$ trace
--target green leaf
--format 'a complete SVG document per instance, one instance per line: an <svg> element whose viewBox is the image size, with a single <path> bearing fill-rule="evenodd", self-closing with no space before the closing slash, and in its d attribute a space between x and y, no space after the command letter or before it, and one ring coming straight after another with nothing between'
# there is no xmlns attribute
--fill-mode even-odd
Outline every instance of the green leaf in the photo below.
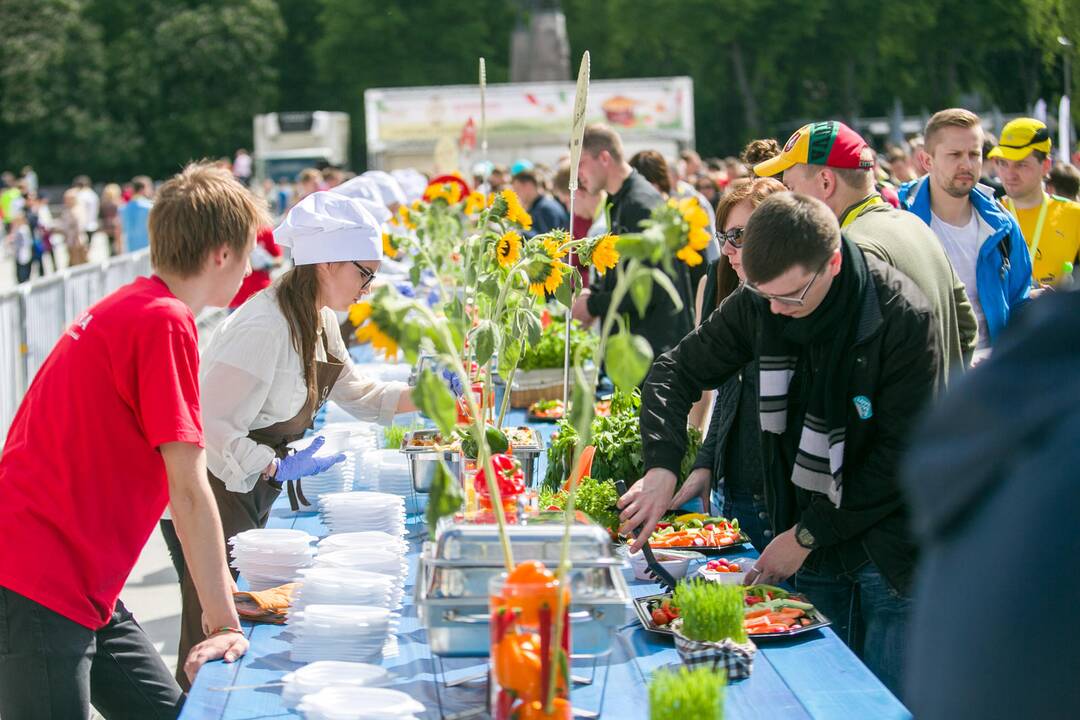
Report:
<svg viewBox="0 0 1080 720"><path fill-rule="evenodd" d="M554 294L554 298L562 305L567 308L571 307L573 301L571 285L571 279L567 278L559 285Z"/></svg>
<svg viewBox="0 0 1080 720"><path fill-rule="evenodd" d="M519 336L508 334L504 336L504 344L499 353L497 367L499 374L503 379L508 381L510 375L513 370L518 367L523 353L523 341Z"/></svg>
<svg viewBox="0 0 1080 720"><path fill-rule="evenodd" d="M574 370L574 380L570 411L570 419L581 440L582 447L589 444L591 433L592 421L595 415L594 399L595 395L595 387L591 386L581 368L576 366Z"/></svg>
<svg viewBox="0 0 1080 720"><path fill-rule="evenodd" d="M422 338L424 334L423 329L418 322L411 321L406 321L403 327L399 344L403 351L407 361L411 364L415 364L417 360Z"/></svg>
<svg viewBox="0 0 1080 720"><path fill-rule="evenodd" d="M485 365L494 353L498 340L498 336L497 329L490 320L484 320L481 321L471 333L472 339L472 345L475 351L476 358L476 362L481 365Z"/></svg>
<svg viewBox="0 0 1080 720"><path fill-rule="evenodd" d="M418 379L417 383L413 390L412 396L418 407L425 415L433 420L444 435L448 435L453 432L456 422L456 405L454 397L443 381L430 370L425 368Z"/></svg>
<svg viewBox="0 0 1080 720"><path fill-rule="evenodd" d="M477 287L477 292L485 295L494 300L499 296L500 290L500 278L494 273L490 273L481 279Z"/></svg>
<svg viewBox="0 0 1080 720"><path fill-rule="evenodd" d="M669 276L659 269L654 268L652 271L652 276L656 283L662 287L667 293L675 306L676 311L683 309L683 303L682 299L671 280Z"/></svg>
<svg viewBox="0 0 1080 720"><path fill-rule="evenodd" d="M636 274L630 283L629 288L629 294L640 317L644 317L647 311L648 305L652 295L652 278L649 272L645 271Z"/></svg>
<svg viewBox="0 0 1080 720"><path fill-rule="evenodd" d="M530 347L536 346L540 341L543 329L539 318L533 312L525 312L525 317L527 340Z"/></svg>
<svg viewBox="0 0 1080 720"><path fill-rule="evenodd" d="M428 524L430 537L434 540L436 528L439 520L444 517L452 515L458 511L464 503L465 498L460 484L446 466L444 461L440 459L431 486L425 516Z"/></svg>
<svg viewBox="0 0 1080 720"><path fill-rule="evenodd" d="M409 270L409 276L410 280L414 286L419 286L421 282L421 275L422 269L419 264L413 264Z"/></svg>
<svg viewBox="0 0 1080 720"><path fill-rule="evenodd" d="M642 382L650 369L653 358L653 352L649 343L643 337L626 333L621 333L610 338L604 360L609 374L616 387L625 392L631 392Z"/></svg>

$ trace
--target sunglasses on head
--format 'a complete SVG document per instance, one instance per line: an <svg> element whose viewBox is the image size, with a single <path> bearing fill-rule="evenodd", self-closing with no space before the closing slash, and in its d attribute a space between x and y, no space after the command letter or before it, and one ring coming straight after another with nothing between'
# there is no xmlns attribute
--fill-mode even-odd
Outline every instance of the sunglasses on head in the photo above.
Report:
<svg viewBox="0 0 1080 720"><path fill-rule="evenodd" d="M822 265L814 274L798 296L774 295L763 292L748 280L744 282L744 288L767 301L775 301L781 304L796 307L801 307L805 305L806 297L814 283L826 266Z"/></svg>
<svg viewBox="0 0 1080 720"><path fill-rule="evenodd" d="M364 279L361 290L365 289L370 286L376 274L375 272L365 267L356 261L352 261L352 263L360 272Z"/></svg>

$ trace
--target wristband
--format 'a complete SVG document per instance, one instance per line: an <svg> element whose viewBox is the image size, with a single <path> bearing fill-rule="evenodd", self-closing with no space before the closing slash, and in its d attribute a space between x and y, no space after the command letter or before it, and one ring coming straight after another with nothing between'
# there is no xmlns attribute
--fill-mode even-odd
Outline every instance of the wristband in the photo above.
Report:
<svg viewBox="0 0 1080 720"><path fill-rule="evenodd" d="M209 637L220 634L225 633L235 633L243 635L244 631L237 627L227 626L223 626L216 629L209 633L207 637Z"/></svg>

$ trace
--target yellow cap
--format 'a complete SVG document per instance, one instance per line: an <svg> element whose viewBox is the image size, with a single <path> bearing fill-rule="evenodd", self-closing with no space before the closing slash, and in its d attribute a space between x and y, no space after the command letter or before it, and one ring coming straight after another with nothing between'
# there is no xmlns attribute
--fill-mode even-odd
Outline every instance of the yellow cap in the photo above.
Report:
<svg viewBox="0 0 1080 720"><path fill-rule="evenodd" d="M1027 157L1034 149L1049 155L1051 150L1050 132L1045 124L1034 118L1019 118L1006 124L1002 131L998 144L988 154L988 158L1001 158L1012 161L1020 161Z"/></svg>

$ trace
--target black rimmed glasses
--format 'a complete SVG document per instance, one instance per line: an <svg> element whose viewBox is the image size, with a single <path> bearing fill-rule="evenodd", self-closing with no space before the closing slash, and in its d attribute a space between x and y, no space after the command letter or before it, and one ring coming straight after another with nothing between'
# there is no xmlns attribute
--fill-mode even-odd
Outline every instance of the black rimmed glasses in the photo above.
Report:
<svg viewBox="0 0 1080 720"><path fill-rule="evenodd" d="M814 274L798 296L784 296L772 295L764 292L759 289L749 281L744 282L744 288L767 301L774 301L788 306L801 307L805 305L806 297L814 283L826 266L822 265Z"/></svg>
<svg viewBox="0 0 1080 720"><path fill-rule="evenodd" d="M376 274L375 272L365 267L356 261L352 261L352 263L360 272L363 278L363 283L361 287L361 291L367 289L372 282Z"/></svg>

